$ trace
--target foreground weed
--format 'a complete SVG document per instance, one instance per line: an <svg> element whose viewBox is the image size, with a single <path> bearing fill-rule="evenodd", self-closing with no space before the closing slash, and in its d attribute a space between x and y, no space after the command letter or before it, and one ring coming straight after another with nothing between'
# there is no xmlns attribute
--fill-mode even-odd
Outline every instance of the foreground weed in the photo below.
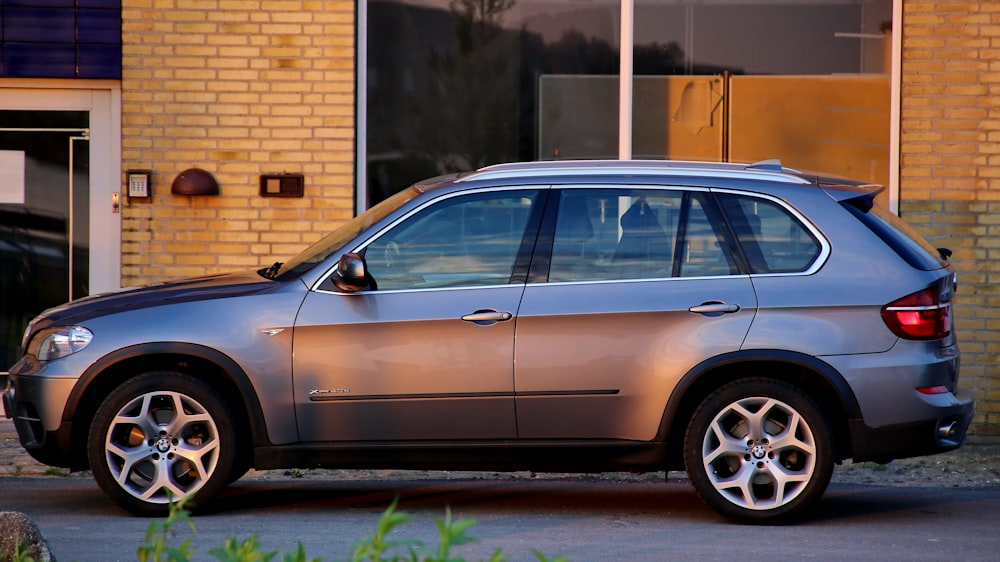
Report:
<svg viewBox="0 0 1000 562"><path fill-rule="evenodd" d="M168 517L162 521L153 521L147 528L144 544L139 546L137 553L139 562L188 562L195 551L191 545L193 537L186 540L178 547L171 547L169 543L171 538L175 536L173 527L179 523L187 523L193 532L197 532L194 523L190 518L190 514L184 507L187 497L177 502L171 502Z"/></svg>
<svg viewBox="0 0 1000 562"><path fill-rule="evenodd" d="M468 528L475 524L475 519L466 518L453 521L450 506L446 510L446 516L444 520L434 518L438 529L440 541L439 545L431 560L443 562L453 560L450 555L451 547L477 542L476 538L469 536L466 532ZM490 562L499 562L504 560L500 548L491 557Z"/></svg>
<svg viewBox="0 0 1000 562"><path fill-rule="evenodd" d="M17 545L11 555L9 562L36 562L35 554L35 550L27 540Z"/></svg>
<svg viewBox="0 0 1000 562"><path fill-rule="evenodd" d="M388 534L400 525L412 519L412 515L397 510L399 499L398 496L380 517L374 533L367 538L355 544L352 562L465 562L465 559L452 553L454 547L479 542L477 538L470 536L467 531L477 522L470 518L453 519L450 507L446 507L445 519L434 518L439 537L439 542L437 548L425 548L421 542L413 539L393 540L388 539ZM568 562L565 557L550 558L535 549L534 553L539 562ZM501 549L497 549L487 562L502 562L506 560ZM406 553L400 553L399 549L405 549Z"/></svg>
<svg viewBox="0 0 1000 562"><path fill-rule="evenodd" d="M220 562L270 562L279 553L275 552L261 552L257 542L258 536L256 534L241 542L234 537L228 537L224 546L208 552ZM320 558L308 559L303 546L300 541L295 551L282 555L281 562L321 562Z"/></svg>
<svg viewBox="0 0 1000 562"><path fill-rule="evenodd" d="M413 539L395 540L388 540L387 535L398 526L412 519L412 515L395 511L400 498L396 497L379 519L375 531L369 537L358 542L354 547L351 560L355 562L381 562L407 560L397 554L391 558L383 558L387 553L401 547L415 548L420 546L420 542Z"/></svg>
<svg viewBox="0 0 1000 562"><path fill-rule="evenodd" d="M427 548L417 539L391 539L387 536L400 525L413 519L413 515L397 510L399 500L398 496L379 518L374 532L354 545L350 561L355 562L465 562L464 558L452 554L452 548L479 541L467 533L476 522L469 518L453 519L450 507L446 511L444 519L434 518L440 540L436 548ZM162 521L154 521L148 526L144 544L138 548L138 561L143 562L189 562L195 551L191 544L193 537L174 547L169 544L176 535L173 527L184 522L196 533L196 529L188 511L184 507L186 500L171 503L168 517ZM272 562L280 553L262 551L258 542L258 534L242 541L235 537L228 537L223 545L209 551L210 555L220 562ZM279 558L280 562L321 562L320 558L308 558L302 544L298 543L297 548ZM567 562L565 557L550 559L538 551L533 551L539 562ZM29 550L22 554L15 553L12 562L32 562ZM497 549L487 562L505 562L502 550Z"/></svg>

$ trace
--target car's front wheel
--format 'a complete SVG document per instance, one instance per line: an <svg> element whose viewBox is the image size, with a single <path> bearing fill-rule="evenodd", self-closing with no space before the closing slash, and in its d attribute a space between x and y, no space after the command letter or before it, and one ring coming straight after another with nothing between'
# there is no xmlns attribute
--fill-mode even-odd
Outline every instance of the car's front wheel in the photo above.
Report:
<svg viewBox="0 0 1000 562"><path fill-rule="evenodd" d="M685 463L692 483L700 497L715 511L733 520L754 523L783 522L800 513L818 500L828 485L833 469L833 439L828 423L819 407L802 391L781 381L760 378L735 381L722 387L706 398L696 411L688 427L684 445Z"/></svg>
<svg viewBox="0 0 1000 562"><path fill-rule="evenodd" d="M89 460L96 481L111 499L129 511L142 515L160 515L166 513L170 502L193 495L188 505L192 507L201 506L224 487L232 472L236 443L231 415L226 403L212 387L189 375L175 372L149 372L131 379L114 389L102 403L92 421L88 445Z"/></svg>

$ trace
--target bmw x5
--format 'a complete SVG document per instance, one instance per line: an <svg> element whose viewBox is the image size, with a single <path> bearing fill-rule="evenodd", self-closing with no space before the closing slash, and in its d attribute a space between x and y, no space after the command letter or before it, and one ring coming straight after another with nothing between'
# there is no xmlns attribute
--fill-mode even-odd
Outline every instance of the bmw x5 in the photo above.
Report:
<svg viewBox="0 0 1000 562"><path fill-rule="evenodd" d="M139 514L164 513L171 498L193 496L189 505L202 506L248 470L298 467L525 470L563 472L686 470L697 493L713 509L734 521L784 521L817 504L839 460L880 461L947 451L961 446L974 411L968 392L958 390L959 356L951 312L955 278L948 251L935 248L875 200L882 187L795 172L772 160L750 165L660 161L564 161L505 164L419 182L345 224L296 256L256 271L173 281L86 298L46 311L30 323L3 398L24 447L41 463L92 472L103 492L126 509Z"/></svg>

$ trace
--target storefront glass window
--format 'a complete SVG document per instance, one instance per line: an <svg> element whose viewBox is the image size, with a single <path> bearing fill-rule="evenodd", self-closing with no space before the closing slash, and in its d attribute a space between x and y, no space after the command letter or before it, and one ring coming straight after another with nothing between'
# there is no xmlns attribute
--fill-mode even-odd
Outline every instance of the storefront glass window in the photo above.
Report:
<svg viewBox="0 0 1000 562"><path fill-rule="evenodd" d="M617 0L370 0L367 5L367 207L421 178L506 161L569 158L618 158L618 103L621 6ZM892 0L634 0L632 150L634 158L673 158L742 161L779 157L788 165L839 173L873 181L886 182L889 133L889 60Z"/></svg>
<svg viewBox="0 0 1000 562"><path fill-rule="evenodd" d="M888 181L890 122L891 26L892 0L635 0L633 111L633 155L637 158L666 158L750 162L777 157L788 167L832 173L883 184ZM655 55L666 52L673 56L674 66L663 66Z"/></svg>

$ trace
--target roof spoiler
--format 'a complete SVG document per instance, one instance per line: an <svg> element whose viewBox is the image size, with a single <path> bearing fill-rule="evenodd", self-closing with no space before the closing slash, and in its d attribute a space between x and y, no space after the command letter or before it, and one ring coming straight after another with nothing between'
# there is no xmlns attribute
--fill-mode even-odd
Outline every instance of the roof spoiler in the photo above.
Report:
<svg viewBox="0 0 1000 562"><path fill-rule="evenodd" d="M869 212L873 207L875 203L875 199L878 194L885 190L885 186L877 184L861 184L827 183L820 181L820 187L832 198L836 201L850 205L865 213Z"/></svg>

